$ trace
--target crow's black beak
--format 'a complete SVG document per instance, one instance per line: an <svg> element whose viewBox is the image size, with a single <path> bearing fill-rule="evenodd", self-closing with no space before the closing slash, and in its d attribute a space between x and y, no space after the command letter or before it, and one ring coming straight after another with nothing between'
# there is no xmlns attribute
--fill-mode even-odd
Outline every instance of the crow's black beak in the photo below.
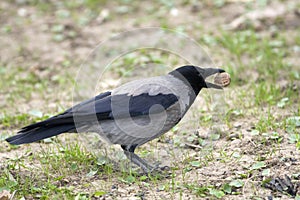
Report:
<svg viewBox="0 0 300 200"><path fill-rule="evenodd" d="M217 73L221 73L225 72L225 70L217 68L204 68L204 70L201 74L204 79L206 79L208 77ZM207 88L224 89L220 86L206 81L205 80Z"/></svg>

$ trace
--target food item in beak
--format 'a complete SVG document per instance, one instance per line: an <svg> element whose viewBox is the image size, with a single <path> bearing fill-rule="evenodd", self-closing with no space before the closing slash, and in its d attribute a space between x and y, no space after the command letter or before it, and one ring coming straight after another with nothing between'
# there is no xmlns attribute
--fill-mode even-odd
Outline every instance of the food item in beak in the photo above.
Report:
<svg viewBox="0 0 300 200"><path fill-rule="evenodd" d="M214 79L214 83L223 87L228 87L226 86L230 85L230 80L231 82L230 75L228 73L224 72L222 73L220 73L216 75Z"/></svg>

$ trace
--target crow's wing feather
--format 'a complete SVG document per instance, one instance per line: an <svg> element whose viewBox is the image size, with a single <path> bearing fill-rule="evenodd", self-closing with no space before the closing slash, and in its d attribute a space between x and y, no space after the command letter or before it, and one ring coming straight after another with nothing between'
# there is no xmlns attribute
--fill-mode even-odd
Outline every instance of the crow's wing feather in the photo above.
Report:
<svg viewBox="0 0 300 200"><path fill-rule="evenodd" d="M161 112L177 102L178 100L177 96L173 94L158 94L152 96L146 93L141 94L136 96L129 96L126 94L120 94L112 96L111 95L94 101L90 101L87 103L76 108L77 109L72 109L71 113L77 115L77 117L82 117L83 119L89 116L96 115L99 120L104 120L117 118L128 117L134 117L143 115L147 115L150 113L150 108L155 108L151 110L152 113L157 113ZM152 107L155 105L159 105L160 106Z"/></svg>
<svg viewBox="0 0 300 200"><path fill-rule="evenodd" d="M93 123L94 119L101 120L111 120L117 118L131 117L135 117L143 115L148 115L151 107L156 108L151 110L152 113L157 113L161 112L177 102L178 100L177 96L173 94L158 94L152 96L146 93L141 94L136 96L129 96L125 94L120 94L112 96L110 92L106 92L99 95L95 97L78 104L62 113L41 122L36 123L22 128L21 131L25 131L30 130L37 127L46 126L53 126L69 124L74 124L74 116L77 122L81 122L84 123L89 122ZM156 107L152 107L155 105L160 105Z"/></svg>
<svg viewBox="0 0 300 200"><path fill-rule="evenodd" d="M74 123L74 116L76 116L76 120L82 122L92 122L96 116L98 120L107 120L116 118L129 117L134 117L144 115L148 115L151 107L155 105L161 105L151 110L152 113L156 113L161 112L177 102L178 98L173 94L159 94L152 96L146 93L141 94L137 96L130 96L123 94L112 96L107 92L99 95L84 102L80 103L60 114L52 117L44 121L40 122L24 127L23 127L21 131L26 131L40 126L72 124Z"/></svg>

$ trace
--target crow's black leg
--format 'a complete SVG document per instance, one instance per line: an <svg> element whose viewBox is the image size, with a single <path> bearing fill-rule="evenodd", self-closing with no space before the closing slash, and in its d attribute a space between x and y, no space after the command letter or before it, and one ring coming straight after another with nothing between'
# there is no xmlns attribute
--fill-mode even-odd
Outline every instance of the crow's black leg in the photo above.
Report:
<svg viewBox="0 0 300 200"><path fill-rule="evenodd" d="M134 151L137 146L138 145L128 145L130 146L125 145L121 145L122 148L127 158L135 164L142 168L143 171L147 173L151 172L157 167L155 167L151 165L134 153Z"/></svg>

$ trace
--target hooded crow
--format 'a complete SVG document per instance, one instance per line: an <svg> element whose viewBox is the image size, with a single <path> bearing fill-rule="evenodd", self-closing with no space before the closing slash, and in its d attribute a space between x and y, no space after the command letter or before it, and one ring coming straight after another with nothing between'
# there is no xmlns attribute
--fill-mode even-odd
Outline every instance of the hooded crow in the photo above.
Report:
<svg viewBox="0 0 300 200"><path fill-rule="evenodd" d="M215 84L205 81L206 78L214 74L226 72L222 69L212 68L201 68L196 66L187 65L178 68L163 76L154 77L132 81L120 86L110 91L102 93L95 97L80 103L60 114L45 120L22 128L17 135L7 138L6 141L14 145L18 145L37 141L64 133L69 132L75 132L79 133L90 132L96 132L104 139L113 144L120 144L127 158L140 167L146 172L151 172L155 167L149 164L138 156L134 152L137 147L162 135L176 125L183 117L193 103L202 88L209 88L222 89L222 85Z"/></svg>

